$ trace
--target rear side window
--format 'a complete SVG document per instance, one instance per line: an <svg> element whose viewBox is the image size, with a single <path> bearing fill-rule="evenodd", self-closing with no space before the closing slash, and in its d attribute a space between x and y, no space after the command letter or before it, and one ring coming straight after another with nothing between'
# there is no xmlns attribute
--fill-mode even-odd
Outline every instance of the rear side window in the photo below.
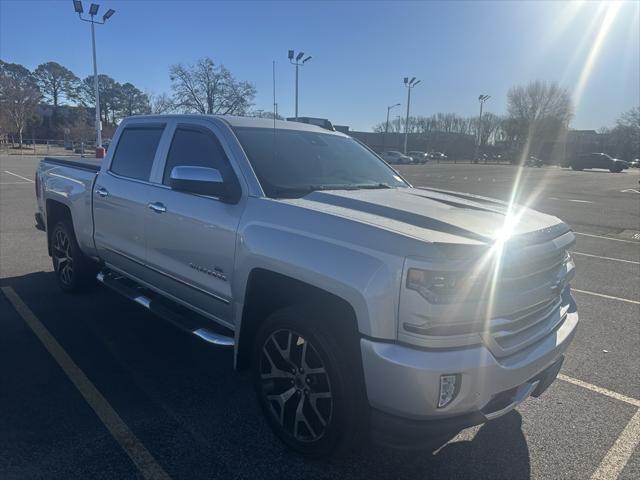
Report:
<svg viewBox="0 0 640 480"><path fill-rule="evenodd" d="M126 127L121 135L112 161L110 170L114 173L122 176L140 180L148 181L149 179L155 155L160 139L164 129L164 125L155 125L157 126L133 127Z"/></svg>
<svg viewBox="0 0 640 480"><path fill-rule="evenodd" d="M166 162L163 178L163 183L168 185L172 169L177 166L193 166L213 168L219 170L226 182L234 177L228 160L223 148L218 140L212 132L206 129L195 126L178 126L174 135Z"/></svg>

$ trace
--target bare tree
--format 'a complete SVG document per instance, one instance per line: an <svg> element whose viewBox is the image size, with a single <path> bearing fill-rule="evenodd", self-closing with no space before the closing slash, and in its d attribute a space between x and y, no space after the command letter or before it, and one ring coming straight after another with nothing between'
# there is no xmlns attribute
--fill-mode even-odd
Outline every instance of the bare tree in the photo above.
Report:
<svg viewBox="0 0 640 480"><path fill-rule="evenodd" d="M640 158L640 107L635 107L621 115L616 122L616 126L610 130L612 148L616 151L611 152L628 160L636 158Z"/></svg>
<svg viewBox="0 0 640 480"><path fill-rule="evenodd" d="M495 138L495 136L504 119L500 116L497 115L490 112L485 112L482 117L482 127L480 131L480 144L484 145L488 144L490 139Z"/></svg>
<svg viewBox="0 0 640 480"><path fill-rule="evenodd" d="M507 109L510 121L509 128L515 146L520 150L521 158L526 158L531 151L536 152L548 144L552 144L560 139L563 134L567 131L569 122L573 114L573 106L570 93L555 82L550 83L538 80L531 82L526 86L517 86L510 89L507 96L508 105Z"/></svg>
<svg viewBox="0 0 640 480"><path fill-rule="evenodd" d="M212 59L206 57L201 59L194 65L175 64L170 67L170 78L172 82L173 98L176 108L185 112L194 112L202 114L224 114L243 115L247 113L252 104L256 91L254 86L248 82L236 80L229 71L222 65L215 65Z"/></svg>
<svg viewBox="0 0 640 480"><path fill-rule="evenodd" d="M150 105L151 113L156 114L163 114L172 112L174 108L173 102L170 96L165 93L162 93L157 95L150 93L145 94L148 96Z"/></svg>
<svg viewBox="0 0 640 480"><path fill-rule="evenodd" d="M21 147L23 143L23 131L28 121L35 116L36 108L41 97L41 94L33 76L30 71L21 65L7 63L0 60L0 107L5 113L15 131L18 135Z"/></svg>

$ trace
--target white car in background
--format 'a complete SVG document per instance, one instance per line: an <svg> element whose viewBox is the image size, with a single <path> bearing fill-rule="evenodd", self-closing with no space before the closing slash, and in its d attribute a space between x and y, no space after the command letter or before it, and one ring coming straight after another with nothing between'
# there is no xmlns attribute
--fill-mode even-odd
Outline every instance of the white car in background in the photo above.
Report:
<svg viewBox="0 0 640 480"><path fill-rule="evenodd" d="M413 163L412 157L405 155L398 151L386 151L381 154L381 158L385 161L390 164L409 164Z"/></svg>

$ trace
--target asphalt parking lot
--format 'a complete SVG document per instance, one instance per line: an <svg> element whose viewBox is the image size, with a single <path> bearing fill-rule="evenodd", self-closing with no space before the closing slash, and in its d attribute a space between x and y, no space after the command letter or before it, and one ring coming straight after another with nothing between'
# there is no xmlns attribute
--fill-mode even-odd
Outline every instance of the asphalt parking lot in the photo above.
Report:
<svg viewBox="0 0 640 480"><path fill-rule="evenodd" d="M0 383L0 479L49 478L71 479L102 478L274 478L417 479L438 478L635 479L640 477L640 170L575 172L554 167L518 169L512 166L449 164L398 167L412 184L509 199L515 182L519 185L517 201L566 220L577 234L574 256L578 273L573 285L582 323L558 379L540 399L530 399L510 414L483 426L464 431L436 453L400 452L372 447L352 455L324 461L305 460L285 450L269 430L259 413L247 373L234 373L231 350L218 349L183 334L136 305L100 287L82 296L64 296L55 285L44 234L34 228L35 201L33 180L39 157L0 156ZM131 459L120 445L125 441L138 455Z"/></svg>

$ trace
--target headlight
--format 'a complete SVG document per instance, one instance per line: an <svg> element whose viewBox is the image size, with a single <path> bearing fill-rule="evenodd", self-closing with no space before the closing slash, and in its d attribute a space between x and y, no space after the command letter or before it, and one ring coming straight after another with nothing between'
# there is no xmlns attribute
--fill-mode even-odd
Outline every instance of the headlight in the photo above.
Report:
<svg viewBox="0 0 640 480"><path fill-rule="evenodd" d="M417 292L431 303L443 303L449 297L458 293L463 286L467 286L476 279L468 275L464 275L460 272L439 272L410 268L407 274L406 287Z"/></svg>

